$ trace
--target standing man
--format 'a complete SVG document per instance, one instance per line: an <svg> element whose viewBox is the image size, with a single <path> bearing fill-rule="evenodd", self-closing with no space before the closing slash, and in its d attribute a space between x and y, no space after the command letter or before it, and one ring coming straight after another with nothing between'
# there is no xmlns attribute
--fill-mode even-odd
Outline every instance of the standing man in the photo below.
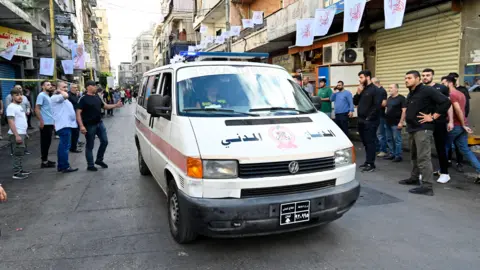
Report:
<svg viewBox="0 0 480 270"><path fill-rule="evenodd" d="M0 140L4 139L3 138L1 134L2 134L1 129L1 122L3 118L4 110L3 97L3 93L2 88L0 83Z"/></svg>
<svg viewBox="0 0 480 270"><path fill-rule="evenodd" d="M403 160L402 155L402 130L406 115L406 98L398 93L399 88L399 84L392 84L389 88L390 96L387 100L387 105L385 114L386 128L387 142L389 150L389 154L383 158L387 160L391 160L394 162L400 162Z"/></svg>
<svg viewBox="0 0 480 270"><path fill-rule="evenodd" d="M308 96L313 96L314 94L314 87L312 83L310 83L310 78L307 76L306 75L303 79L303 89L310 95Z"/></svg>
<svg viewBox="0 0 480 270"><path fill-rule="evenodd" d="M451 104L448 98L438 91L431 87L421 83L420 72L413 70L406 73L405 80L406 86L410 91L407 102L406 119L409 136L410 151L413 168L412 169L411 176L407 179L399 181L400 184L407 185L421 185L408 191L411 193L433 196L434 195L432 187L433 177L433 169L431 159L431 145L433 138L433 133L435 126L435 121L442 115L446 114ZM422 180L418 177L422 174Z"/></svg>
<svg viewBox="0 0 480 270"><path fill-rule="evenodd" d="M358 129L361 139L366 150L366 161L359 167L363 168L361 172L373 172L376 168L375 164L376 146L375 142L377 129L379 124L379 117L382 106L382 97L377 87L372 83L371 76L371 72L368 70L364 70L358 73L360 85L357 89L357 93L353 99L353 103L359 107L357 107L358 121Z"/></svg>
<svg viewBox="0 0 480 270"><path fill-rule="evenodd" d="M353 117L354 108L353 101L353 97L350 91L344 89L344 81L339 81L336 88L335 92L331 95L331 101L335 103L334 109L335 113L335 121L345 134L348 136L349 118Z"/></svg>
<svg viewBox="0 0 480 270"><path fill-rule="evenodd" d="M32 107L32 101L31 92L29 88L27 87L25 87L24 91L24 95L26 98L28 102L30 109L30 114L27 115L28 130L29 129L33 129L33 126L31 124L31 120L33 112Z"/></svg>
<svg viewBox="0 0 480 270"><path fill-rule="evenodd" d="M11 89L12 103L8 106L7 111L7 116L8 122L10 129L8 132L10 138L10 142L13 147L13 167L14 173L12 179L26 179L32 172L23 170L23 158L25 154L25 141L27 138L27 129L28 127L26 114L22 105L23 99L23 95L22 90L16 88Z"/></svg>
<svg viewBox="0 0 480 270"><path fill-rule="evenodd" d="M75 111L73 106L69 99L67 84L61 80L57 85L57 92L51 97L52 109L55 124L55 128L60 140L57 152L58 163L57 170L58 172L67 173L78 171L78 168L71 168L69 162L69 152L71 145L71 128L78 128L76 120Z"/></svg>
<svg viewBox="0 0 480 270"><path fill-rule="evenodd" d="M77 127L72 127L71 130L71 137L70 152L75 153L81 153L82 151L78 149L78 143L80 131L79 132L78 124ZM76 109L78 105L79 96L78 89L78 85L76 84L71 84L70 90L68 93L68 99L74 108L76 111Z"/></svg>
<svg viewBox="0 0 480 270"><path fill-rule="evenodd" d="M120 91L120 95L122 104L125 104L125 101L126 93L124 88L123 87Z"/></svg>
<svg viewBox="0 0 480 270"><path fill-rule="evenodd" d="M468 126L468 122L465 116L465 109L466 99L464 94L456 89L456 81L454 77L447 76L442 78L442 83L447 86L450 92L450 100L451 100L454 112L453 117L449 118L450 122L453 122L453 127L454 128L450 129L451 125L449 125L449 143L447 144L447 148L451 147L453 142L462 154L471 164L476 170L477 175L475 183L480 183L480 163L475 155L468 146L468 134L473 132ZM447 181L443 181L443 179L438 179L438 183L447 183L449 179Z"/></svg>
<svg viewBox="0 0 480 270"><path fill-rule="evenodd" d="M56 163L48 160L48 155L51 144L54 127L54 121L52 112L51 107L51 103L50 96L52 91L52 87L50 82L45 80L41 83L42 91L38 96L36 101L35 112L40 124L40 135L41 157L42 162L41 164L41 168L54 168L56 165Z"/></svg>
<svg viewBox="0 0 480 270"><path fill-rule="evenodd" d="M100 166L103 168L108 168L108 165L104 163L104 155L108 143L107 132L102 120L102 114L101 112L102 108L107 110L110 109L122 107L121 101L116 104L104 104L103 100L97 95L97 87L94 81L87 81L86 85L87 91L83 97L79 101L76 114L77 120L80 127L80 132L86 136L86 146L85 153L88 166L86 170L93 171L99 170L93 165L95 164ZM98 136L100 143L95 163L93 159L93 152L95 136Z"/></svg>
<svg viewBox="0 0 480 270"><path fill-rule="evenodd" d="M379 79L375 77L372 78L372 83L378 88L379 94L382 99L382 107L380 111L379 120L379 125L377 131L376 150L378 153L377 157L385 157L387 154L387 144L386 129L387 127L385 119L385 110L387 102L387 98L388 96L386 91L381 84Z"/></svg>
<svg viewBox="0 0 480 270"><path fill-rule="evenodd" d="M435 121L434 126L435 126L434 130L433 135L435 146L439 161L440 169L436 174L440 176L438 181L447 183L450 179L448 171L449 162L448 161L448 156L446 151L448 134L447 127L447 115L440 115L440 117ZM433 69L428 68L423 70L422 75L422 82L426 85L432 87L436 90L441 93L448 98L449 96L449 92L448 88L441 84L435 83L433 81L434 73ZM448 114L451 119L451 114L454 112L450 108Z"/></svg>
<svg viewBox="0 0 480 270"><path fill-rule="evenodd" d="M322 103L321 104L321 108L320 110L326 114L331 118L332 107L331 103L330 98L333 93L332 89L326 86L326 80L327 79L324 78L320 79L319 84L320 88L319 88L317 96L321 98Z"/></svg>

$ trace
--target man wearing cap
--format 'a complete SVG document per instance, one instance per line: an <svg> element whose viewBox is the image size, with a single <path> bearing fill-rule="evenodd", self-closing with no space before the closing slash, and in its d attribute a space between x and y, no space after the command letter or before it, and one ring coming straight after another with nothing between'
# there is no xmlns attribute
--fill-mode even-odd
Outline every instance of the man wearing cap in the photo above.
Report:
<svg viewBox="0 0 480 270"><path fill-rule="evenodd" d="M106 129L102 121L102 115L101 110L103 109L107 110L122 107L121 100L116 104L105 104L101 98L97 94L97 87L94 81L87 81L85 85L86 87L86 93L80 99L77 106L77 121L79 125L81 133L85 135L86 141L85 153L88 166L86 170L93 171L98 171L94 164L101 166L103 168L108 168L108 165L103 161L108 141ZM93 160L93 152L95 136L98 136L100 142L100 146L97 153L96 161Z"/></svg>

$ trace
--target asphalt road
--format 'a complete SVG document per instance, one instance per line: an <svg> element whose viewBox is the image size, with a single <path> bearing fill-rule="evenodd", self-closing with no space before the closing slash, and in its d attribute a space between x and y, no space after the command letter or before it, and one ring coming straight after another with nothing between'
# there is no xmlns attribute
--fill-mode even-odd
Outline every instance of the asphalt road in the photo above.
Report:
<svg viewBox="0 0 480 270"><path fill-rule="evenodd" d="M142 177L138 171L134 137L133 104L128 106L105 120L110 140L105 159L111 168L94 173L85 171L86 165L83 154L71 155L72 166L80 167L80 172L67 175L59 174L54 170L40 170L38 138L34 137L29 146L33 154L27 157L26 168L35 171L28 180L11 181L9 148L0 151L0 173L9 194L9 202L0 205L0 269L240 269L468 269L480 269L480 187L459 174L452 174L454 179L449 185L435 185L436 196L430 197L409 194L406 187L396 184L398 180L408 177L409 163L398 164L379 160L377 172L368 174L356 173L362 184L361 197L353 209L340 219L324 227L280 235L240 239L213 239L202 237L190 245L177 245L171 237L168 228L165 196L151 177ZM52 159L55 159L56 144L52 148ZM359 159L364 155L358 148Z"/></svg>

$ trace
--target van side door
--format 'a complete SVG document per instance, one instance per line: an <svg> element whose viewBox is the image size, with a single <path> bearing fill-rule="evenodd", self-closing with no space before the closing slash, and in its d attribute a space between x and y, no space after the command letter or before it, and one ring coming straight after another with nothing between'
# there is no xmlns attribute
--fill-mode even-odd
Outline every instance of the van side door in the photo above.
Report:
<svg viewBox="0 0 480 270"><path fill-rule="evenodd" d="M143 158L149 168L155 165L154 164L151 159L152 138L152 118L150 114L146 110L148 102L148 97L153 93L157 91L160 74L155 75L145 76L143 82L142 87L139 92L137 103L136 120L136 124L138 132L138 136L142 153Z"/></svg>
<svg viewBox="0 0 480 270"><path fill-rule="evenodd" d="M170 137L171 129L171 117L158 117L153 120L153 136L152 140L156 146L151 149L151 157L155 165L149 168L164 191L167 190L165 175L164 171L166 166L170 162L169 158L169 154L171 151L171 141ZM158 94L172 98L173 80L173 70L164 70L162 73L161 82Z"/></svg>

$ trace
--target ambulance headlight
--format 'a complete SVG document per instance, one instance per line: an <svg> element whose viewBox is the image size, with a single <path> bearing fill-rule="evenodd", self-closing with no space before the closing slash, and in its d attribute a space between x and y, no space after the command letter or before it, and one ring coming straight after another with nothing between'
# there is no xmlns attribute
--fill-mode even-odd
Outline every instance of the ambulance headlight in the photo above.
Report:
<svg viewBox="0 0 480 270"><path fill-rule="evenodd" d="M334 155L335 161L335 165L336 167L340 167L353 164L354 162L355 164L355 151L353 147L352 147L344 149L338 150L337 150Z"/></svg>
<svg viewBox="0 0 480 270"><path fill-rule="evenodd" d="M235 178L238 176L238 162L235 160L203 160L203 178L208 179L214 179Z"/></svg>

